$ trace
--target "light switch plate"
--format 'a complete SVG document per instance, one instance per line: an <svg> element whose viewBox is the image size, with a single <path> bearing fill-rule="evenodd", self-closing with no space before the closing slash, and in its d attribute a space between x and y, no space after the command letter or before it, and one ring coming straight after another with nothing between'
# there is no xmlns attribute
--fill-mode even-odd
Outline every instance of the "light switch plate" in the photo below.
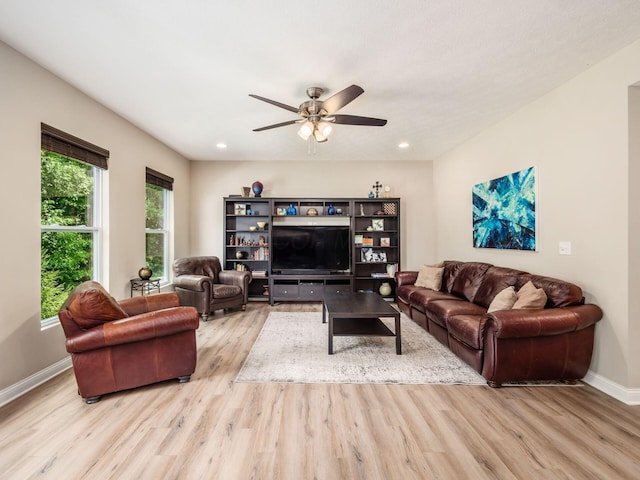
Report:
<svg viewBox="0 0 640 480"><path fill-rule="evenodd" d="M571 255L571 242L569 241L560 241L559 244L559 254L562 255Z"/></svg>

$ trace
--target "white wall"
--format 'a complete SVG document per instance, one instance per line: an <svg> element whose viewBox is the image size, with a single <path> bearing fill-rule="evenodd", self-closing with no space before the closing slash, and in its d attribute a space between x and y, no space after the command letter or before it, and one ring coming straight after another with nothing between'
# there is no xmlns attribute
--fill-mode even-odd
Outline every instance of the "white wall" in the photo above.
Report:
<svg viewBox="0 0 640 480"><path fill-rule="evenodd" d="M595 351L591 369L593 374L627 388L640 387L638 372L638 316L629 313L630 294L637 296L638 281L634 281L634 292L628 290L629 262L629 174L628 87L640 79L640 42L636 42L559 88L542 97L433 163L438 226L437 251L441 258L484 261L498 265L515 267L572 281L583 287L587 301L598 304L605 312L603 320L597 325ZM539 251L533 253L472 248L471 232L471 188L475 184L531 166L538 167L538 204ZM558 255L558 241L572 241L573 255L563 256Z"/></svg>
<svg viewBox="0 0 640 480"><path fill-rule="evenodd" d="M391 195L401 198L402 267L417 269L422 263L435 261L435 225L433 211L432 162L314 162L313 156L297 162L276 161L270 162L192 162L191 250L193 254L223 256L222 211L222 198L231 194L240 194L242 186L249 186L258 179L265 185L262 197L366 197L376 181L392 187ZM301 141L293 134L291 141Z"/></svg>
<svg viewBox="0 0 640 480"><path fill-rule="evenodd" d="M189 240L188 218L189 206L189 162L123 119L0 42L0 142L3 151L0 160L3 183L0 193L3 233L0 237L0 293L0 391L68 357L64 344L64 336L60 326L40 331L40 122L45 123L109 150L110 156L107 183L107 242L105 270L109 274L106 285L116 298L129 297L128 282L145 262L144 208L145 184L145 166L150 167L175 178L175 251L180 256L188 254Z"/></svg>

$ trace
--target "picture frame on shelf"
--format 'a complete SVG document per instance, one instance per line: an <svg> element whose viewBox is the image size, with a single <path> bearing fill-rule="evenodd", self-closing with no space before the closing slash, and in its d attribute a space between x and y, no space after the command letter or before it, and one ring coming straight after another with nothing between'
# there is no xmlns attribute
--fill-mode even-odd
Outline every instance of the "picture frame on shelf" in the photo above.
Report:
<svg viewBox="0 0 640 480"><path fill-rule="evenodd" d="M387 257L386 252L373 250L372 248L363 248L361 251L361 261L367 263L382 263L387 261Z"/></svg>
<svg viewBox="0 0 640 480"><path fill-rule="evenodd" d="M362 245L363 243L363 235L361 234L358 234L354 235L354 244L357 245Z"/></svg>
<svg viewBox="0 0 640 480"><path fill-rule="evenodd" d="M389 247L391 246L390 237L381 237L380 240L380 247Z"/></svg>
<svg viewBox="0 0 640 480"><path fill-rule="evenodd" d="M373 231L384 231L384 219L372 219L372 227Z"/></svg>
<svg viewBox="0 0 640 480"><path fill-rule="evenodd" d="M244 203L235 203L234 206L234 214L237 215L246 215L246 204Z"/></svg>

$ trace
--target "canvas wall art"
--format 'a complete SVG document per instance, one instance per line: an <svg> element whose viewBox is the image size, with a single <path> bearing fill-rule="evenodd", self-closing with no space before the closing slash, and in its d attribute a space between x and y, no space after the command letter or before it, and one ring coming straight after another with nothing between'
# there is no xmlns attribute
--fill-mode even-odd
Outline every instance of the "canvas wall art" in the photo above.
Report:
<svg viewBox="0 0 640 480"><path fill-rule="evenodd" d="M536 175L535 166L476 185L472 188L473 228L473 243L475 248L488 248L525 250L536 251Z"/></svg>

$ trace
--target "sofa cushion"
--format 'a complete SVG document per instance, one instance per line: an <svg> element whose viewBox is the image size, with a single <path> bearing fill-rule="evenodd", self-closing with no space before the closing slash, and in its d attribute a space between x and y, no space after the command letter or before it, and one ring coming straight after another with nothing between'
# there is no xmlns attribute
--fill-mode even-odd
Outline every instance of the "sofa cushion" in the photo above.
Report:
<svg viewBox="0 0 640 480"><path fill-rule="evenodd" d="M421 288L416 288L414 292L411 295L409 303L415 308L423 312L426 310L426 305L430 302L438 300L451 300L464 302L464 300L445 292L432 290Z"/></svg>
<svg viewBox="0 0 640 480"><path fill-rule="evenodd" d="M487 313L500 310L507 310L512 309L518 297L513 286L509 286L497 294L487 309Z"/></svg>
<svg viewBox="0 0 640 480"><path fill-rule="evenodd" d="M455 279L460 268L464 263L460 261L443 261L444 269L442 290L451 293Z"/></svg>
<svg viewBox="0 0 640 480"><path fill-rule="evenodd" d="M516 285L520 276L526 273L519 270L508 268L492 266L486 272L479 288L474 298L474 303L487 307L490 305L496 295L507 287Z"/></svg>
<svg viewBox="0 0 640 480"><path fill-rule="evenodd" d="M542 288L538 288L529 280L517 293L517 298L513 306L513 309L543 309L547 301L547 296Z"/></svg>
<svg viewBox="0 0 640 480"><path fill-rule="evenodd" d="M107 322L129 317L113 297L108 293L100 283L93 281L88 281L77 286L70 294L63 307L68 310L72 318L79 327L85 330L93 328Z"/></svg>
<svg viewBox="0 0 640 480"><path fill-rule="evenodd" d="M483 348L484 326L487 317L483 315L457 315L450 317L447 321L447 328L449 335L454 337L461 342L475 349L479 350Z"/></svg>
<svg viewBox="0 0 640 480"><path fill-rule="evenodd" d="M487 312L485 308L466 301L460 301L460 299L445 299L441 300L434 300L427 303L425 312L430 320L446 329L446 323L450 317L457 315L482 315Z"/></svg>
<svg viewBox="0 0 640 480"><path fill-rule="evenodd" d="M478 262L467 262L460 266L453 284L451 292L455 295L464 298L472 303L476 294L483 280L485 274L491 266L490 264Z"/></svg>
<svg viewBox="0 0 640 480"><path fill-rule="evenodd" d="M529 281L532 281L535 286L543 289L547 297L547 301L546 308L555 308L576 305L582 305L584 301L582 289L578 286L572 283L550 277L527 274L520 277L517 284L516 289L517 290Z"/></svg>
<svg viewBox="0 0 640 480"><path fill-rule="evenodd" d="M416 278L415 286L422 287L436 291L440 291L442 283L442 279L444 268L442 267L436 267L424 265L420 267L417 279Z"/></svg>

